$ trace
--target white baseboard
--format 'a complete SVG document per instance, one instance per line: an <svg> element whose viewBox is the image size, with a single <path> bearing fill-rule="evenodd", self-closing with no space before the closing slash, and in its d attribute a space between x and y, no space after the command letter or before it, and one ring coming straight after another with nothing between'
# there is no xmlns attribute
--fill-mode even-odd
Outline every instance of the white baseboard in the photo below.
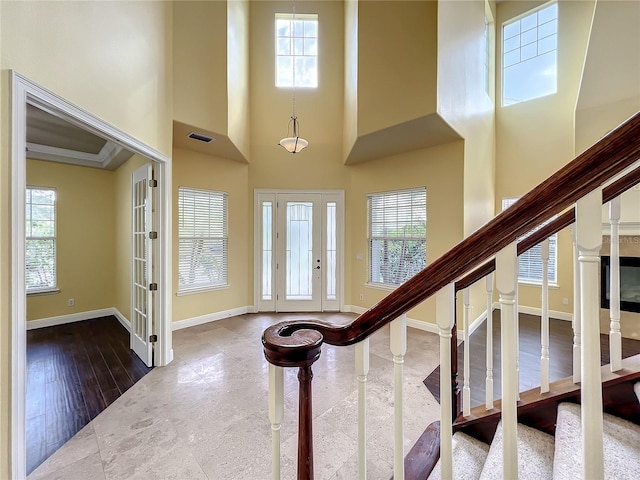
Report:
<svg viewBox="0 0 640 480"><path fill-rule="evenodd" d="M126 329L130 332L130 321L114 307L82 312L28 321L26 323L27 330L42 328L70 323L108 316L114 315Z"/></svg>
<svg viewBox="0 0 640 480"><path fill-rule="evenodd" d="M557 319L567 321L572 321L574 316L570 313L557 311L553 310L549 310L549 318L553 319ZM518 308L519 313L530 314L530 315L541 316L542 314L541 308L537 307L533 307L521 305L519 305ZM500 309L500 303L494 303L494 307L495 311Z"/></svg>
<svg viewBox="0 0 640 480"><path fill-rule="evenodd" d="M437 325L427 322L407 317L407 326L413 328L432 333L438 333L438 329ZM360 315L367 311L367 309L363 307L351 305L345 305L342 311L347 312L355 313Z"/></svg>
<svg viewBox="0 0 640 480"><path fill-rule="evenodd" d="M243 307L238 307L233 309L217 312L215 312L199 316L172 322L171 327L173 331L178 330L219 320L248 313L252 313L254 309L253 306L245 306Z"/></svg>

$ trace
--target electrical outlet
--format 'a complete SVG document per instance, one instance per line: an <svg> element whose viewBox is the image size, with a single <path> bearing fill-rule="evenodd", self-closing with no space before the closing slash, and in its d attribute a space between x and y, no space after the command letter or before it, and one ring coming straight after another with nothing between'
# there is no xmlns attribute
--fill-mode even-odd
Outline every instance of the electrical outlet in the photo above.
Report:
<svg viewBox="0 0 640 480"><path fill-rule="evenodd" d="M563 305L568 305L569 303L569 302L568 298L563 298L562 301Z"/></svg>
<svg viewBox="0 0 640 480"><path fill-rule="evenodd" d="M68 300L68 305L69 307L73 307L75 304L75 300L72 298Z"/></svg>
<svg viewBox="0 0 640 480"><path fill-rule="evenodd" d="M364 294L360 293L362 294L359 294L359 300L363 301L364 299Z"/></svg>

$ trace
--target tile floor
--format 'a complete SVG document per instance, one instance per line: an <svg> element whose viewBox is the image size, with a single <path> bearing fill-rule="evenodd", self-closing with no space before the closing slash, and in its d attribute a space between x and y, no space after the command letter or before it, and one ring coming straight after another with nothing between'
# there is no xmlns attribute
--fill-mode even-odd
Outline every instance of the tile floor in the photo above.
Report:
<svg viewBox="0 0 640 480"><path fill-rule="evenodd" d="M174 361L169 366L154 369L131 388L32 473L28 480L52 479L71 480L165 479L252 480L270 478L271 432L267 414L268 367L261 349L261 334L268 325L290 318L318 318L338 323L349 322L353 314L278 315L248 314L174 332ZM354 347L335 347L324 345L320 359L313 365L315 480L357 479L357 383L354 373ZM388 479L392 474L393 452L393 362L389 347L389 333L386 327L371 337L368 390L368 479ZM410 448L428 424L438 419L440 407L421 381L438 365L438 339L436 335L409 328L407 353L404 366L405 452ZM297 371L288 368L285 374L285 417L282 427L282 479L295 479L297 432Z"/></svg>

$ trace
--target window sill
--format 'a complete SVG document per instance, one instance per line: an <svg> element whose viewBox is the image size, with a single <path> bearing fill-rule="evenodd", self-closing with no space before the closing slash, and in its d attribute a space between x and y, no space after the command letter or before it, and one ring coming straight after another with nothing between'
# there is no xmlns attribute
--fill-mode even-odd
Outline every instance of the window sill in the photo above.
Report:
<svg viewBox="0 0 640 480"><path fill-rule="evenodd" d="M183 296L195 294L205 293L215 291L222 290L230 288L229 284L226 285L216 286L198 288L185 290L179 290L176 294L176 296Z"/></svg>
<svg viewBox="0 0 640 480"><path fill-rule="evenodd" d="M53 288L30 291L27 291L26 295L28 296L32 296L47 295L56 294L60 293L60 289L56 287Z"/></svg>
<svg viewBox="0 0 640 480"><path fill-rule="evenodd" d="M389 285L376 283L366 282L365 287L381 290L388 291L392 291L398 288L400 286L398 285Z"/></svg>
<svg viewBox="0 0 640 480"><path fill-rule="evenodd" d="M522 281L518 281L518 285L530 287L542 287L541 283L530 282ZM558 289L560 288L558 284L557 283L551 284L551 283L548 285L550 289Z"/></svg>

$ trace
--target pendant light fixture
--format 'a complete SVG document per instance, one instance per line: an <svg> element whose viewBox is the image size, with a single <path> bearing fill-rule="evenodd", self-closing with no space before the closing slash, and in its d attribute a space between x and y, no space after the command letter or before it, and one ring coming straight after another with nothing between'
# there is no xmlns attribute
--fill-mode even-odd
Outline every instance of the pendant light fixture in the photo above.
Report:
<svg viewBox="0 0 640 480"><path fill-rule="evenodd" d="M290 153L294 154L299 152L308 146L308 141L299 136L299 125L296 114L295 108L296 102L295 57L292 58L293 66L293 104L292 113L288 125L287 137L281 139L279 145L281 146ZM296 20L295 0L293 0L293 21L291 27L293 30L293 24Z"/></svg>

